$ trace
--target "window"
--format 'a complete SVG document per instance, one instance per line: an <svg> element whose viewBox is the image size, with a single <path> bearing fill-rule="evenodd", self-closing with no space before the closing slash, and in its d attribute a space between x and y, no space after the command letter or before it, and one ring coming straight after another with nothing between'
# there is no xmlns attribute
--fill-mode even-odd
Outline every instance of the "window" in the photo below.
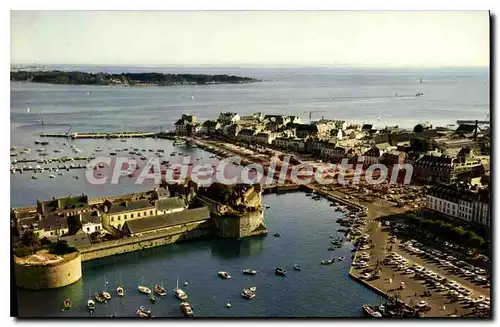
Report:
<svg viewBox="0 0 500 327"><path fill-rule="evenodd" d="M150 213L150 215L153 215L153 210L151 210Z"/></svg>
<svg viewBox="0 0 500 327"><path fill-rule="evenodd" d="M51 237L53 234L54 236L54 232L50 232Z"/></svg>
<svg viewBox="0 0 500 327"><path fill-rule="evenodd" d="M122 220L121 219L119 215L118 217L118 221Z"/></svg>
<svg viewBox="0 0 500 327"><path fill-rule="evenodd" d="M87 232L90 232L90 227L87 227Z"/></svg>
<svg viewBox="0 0 500 327"><path fill-rule="evenodd" d="M115 221L114 220L114 217L111 217L111 222Z"/></svg>
<svg viewBox="0 0 500 327"><path fill-rule="evenodd" d="M131 213L130 218L134 218L134 214L132 214Z"/></svg>
<svg viewBox="0 0 500 327"><path fill-rule="evenodd" d="M137 217L141 217L141 213L139 212L137 215Z"/></svg>

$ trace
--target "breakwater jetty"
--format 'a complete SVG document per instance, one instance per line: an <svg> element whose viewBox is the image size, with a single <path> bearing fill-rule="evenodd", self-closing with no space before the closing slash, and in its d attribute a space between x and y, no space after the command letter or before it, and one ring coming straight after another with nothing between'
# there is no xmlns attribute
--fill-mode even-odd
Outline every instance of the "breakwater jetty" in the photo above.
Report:
<svg viewBox="0 0 500 327"><path fill-rule="evenodd" d="M159 133L149 132L144 132L138 131L140 132L87 132L66 134L64 133L41 133L40 136L45 137L65 138L76 139L102 139L125 138L136 138L155 137Z"/></svg>

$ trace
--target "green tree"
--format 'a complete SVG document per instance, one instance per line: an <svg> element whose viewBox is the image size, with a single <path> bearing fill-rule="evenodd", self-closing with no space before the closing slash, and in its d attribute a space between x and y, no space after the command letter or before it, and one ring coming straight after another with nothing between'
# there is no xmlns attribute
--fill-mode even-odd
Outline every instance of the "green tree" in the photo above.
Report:
<svg viewBox="0 0 500 327"><path fill-rule="evenodd" d="M40 243L40 241L38 235L32 231L28 231L24 233L20 240L23 245L29 247L35 247L39 245Z"/></svg>
<svg viewBox="0 0 500 327"><path fill-rule="evenodd" d="M418 124L414 126L413 132L416 133L422 133L424 130L424 126L423 128L422 124Z"/></svg>

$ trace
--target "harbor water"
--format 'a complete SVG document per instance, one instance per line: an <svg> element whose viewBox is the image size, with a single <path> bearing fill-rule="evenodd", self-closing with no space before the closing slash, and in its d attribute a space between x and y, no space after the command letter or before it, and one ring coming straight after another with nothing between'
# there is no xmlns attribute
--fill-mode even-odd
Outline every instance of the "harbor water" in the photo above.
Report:
<svg viewBox="0 0 500 327"><path fill-rule="evenodd" d="M326 199L316 201L301 192L264 196L263 202L271 207L265 211L265 222L270 232L267 236L236 240L227 240L215 238L200 239L84 263L82 280L70 286L55 290L33 291L18 290L18 305L20 317L105 317L114 314L119 317L132 317L141 305L149 307L155 317L180 317L179 301L174 297L172 291L179 277L179 286L185 291L197 317L361 317L361 304L378 302L379 298L363 286L348 277L353 245L348 242L335 251L329 251L331 236L342 236L336 230L341 227L334 221L341 215L332 208ZM107 304L98 304L92 316L86 311L86 302L90 295L102 290L106 287L113 297ZM164 298L158 298L157 304L150 304L147 296L138 292L137 286L142 283L153 290L154 284L163 284L168 293ZM244 299L241 295L243 288L257 286L257 297L251 300ZM333 257L344 256L346 260L322 266L319 261ZM62 311L62 303L67 296L74 302L71 311ZM117 297L115 290L120 281L124 285L126 293L124 297ZM254 276L242 275L241 269L250 268L260 271ZM288 271L287 277L276 276L274 270L278 266ZM232 278L226 281L217 276L217 271L227 271ZM300 265L301 271L292 270L294 263ZM274 237L273 233L280 233L282 237ZM231 308L226 308L227 303L231 303Z"/></svg>

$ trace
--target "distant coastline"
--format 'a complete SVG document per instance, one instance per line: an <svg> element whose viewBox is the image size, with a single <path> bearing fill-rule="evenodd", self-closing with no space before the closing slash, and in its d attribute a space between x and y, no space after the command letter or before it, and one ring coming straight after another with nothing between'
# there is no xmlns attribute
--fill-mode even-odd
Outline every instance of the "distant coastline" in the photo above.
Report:
<svg viewBox="0 0 500 327"><path fill-rule="evenodd" d="M189 74L181 74L145 73L90 73L75 71L61 71L57 70L49 71L29 71L21 70L19 71L11 71L10 76L10 81L53 84L70 85L113 85L136 86L165 86L188 85L228 84L235 84L261 82L261 80L248 77L229 75Z"/></svg>

